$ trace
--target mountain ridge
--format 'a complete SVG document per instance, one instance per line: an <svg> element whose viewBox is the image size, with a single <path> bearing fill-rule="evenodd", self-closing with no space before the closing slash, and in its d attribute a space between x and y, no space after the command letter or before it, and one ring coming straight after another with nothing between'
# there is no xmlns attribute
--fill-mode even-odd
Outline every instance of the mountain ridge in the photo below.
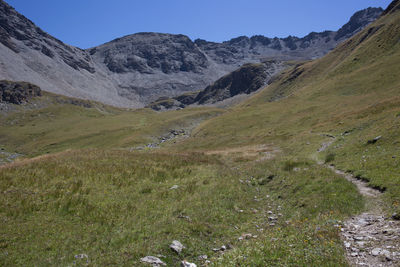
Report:
<svg viewBox="0 0 400 267"><path fill-rule="evenodd" d="M0 79L31 82L46 91L73 97L93 100L116 106L139 108L162 96L173 97L188 92L201 90L225 75L235 70L245 63L257 63L266 58L279 60L308 59L323 56L344 39L333 40L335 32L311 33L305 37L270 38L261 36L245 37L238 37L222 43L215 43L199 40L192 41L188 36L157 33L138 33L118 38L104 44L86 50L68 45L46 33L2 0L0 0L0 34L2 38L0 46ZM369 12L360 12L365 15L365 25L380 15L382 8L371 8Z"/></svg>

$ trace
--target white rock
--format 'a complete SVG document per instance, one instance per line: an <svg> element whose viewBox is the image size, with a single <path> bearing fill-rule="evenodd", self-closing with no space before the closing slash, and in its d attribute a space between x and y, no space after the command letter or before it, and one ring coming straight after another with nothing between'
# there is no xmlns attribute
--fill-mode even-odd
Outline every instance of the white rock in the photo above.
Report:
<svg viewBox="0 0 400 267"><path fill-rule="evenodd" d="M384 255L387 259L391 259L392 254L391 253L390 251L386 250L382 250L381 253L381 255Z"/></svg>
<svg viewBox="0 0 400 267"><path fill-rule="evenodd" d="M185 261L182 261L181 263L181 267L197 267L197 265L196 264Z"/></svg>
<svg viewBox="0 0 400 267"><path fill-rule="evenodd" d="M382 249L380 248L374 248L371 252L372 255L375 256L379 256L381 253Z"/></svg>
<svg viewBox="0 0 400 267"><path fill-rule="evenodd" d="M197 258L200 260L207 260L208 258L208 256L206 255L201 255Z"/></svg>
<svg viewBox="0 0 400 267"><path fill-rule="evenodd" d="M158 258L153 256L147 256L143 258L141 258L141 262L147 263L152 265L153 266L166 266L166 264Z"/></svg>
<svg viewBox="0 0 400 267"><path fill-rule="evenodd" d="M176 240L175 240L171 243L170 247L172 250L179 254L185 247L182 244L182 243Z"/></svg>
<svg viewBox="0 0 400 267"><path fill-rule="evenodd" d="M170 189L170 190L174 190L179 188L179 186L177 185L173 185Z"/></svg>

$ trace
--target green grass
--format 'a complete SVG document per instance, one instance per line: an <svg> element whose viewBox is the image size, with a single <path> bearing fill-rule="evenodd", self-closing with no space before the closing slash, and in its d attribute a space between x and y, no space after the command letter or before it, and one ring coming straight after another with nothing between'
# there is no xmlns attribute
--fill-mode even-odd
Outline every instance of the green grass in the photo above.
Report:
<svg viewBox="0 0 400 267"><path fill-rule="evenodd" d="M283 265L290 262L300 265L314 261L340 264L344 263L343 252L333 222L359 210L363 204L354 186L327 170L304 160L295 166L303 168L298 172L283 170L284 159L255 164L229 165L218 156L208 156L198 153L170 154L159 152L133 152L94 150L66 152L18 162L0 170L0 210L1 230L0 261L5 265L70 265L75 261L74 256L78 254L88 254L91 265L138 265L141 256L163 254L167 263L174 265L184 258L196 263L199 255L205 254L213 258L219 256L210 250L225 244L233 244L233 255L252 249L263 249L237 240L243 233L259 234L258 242L271 236L280 235L283 241L293 243L297 251L287 255L279 250L272 252L279 256L277 263ZM175 255L167 246L175 239L180 240L187 248L182 255ZM267 218L269 210L282 213L276 227L269 227ZM246 182L265 177L265 169L276 176L267 183L250 183ZM295 259L293 254L300 253L305 249L311 251L312 257ZM250 262L267 263L271 260L265 255L259 254ZM318 239L314 240L314 235L321 234L328 245ZM314 233L309 233L310 227L322 228ZM232 260L229 252L221 261ZM309 235L309 243L303 242L302 238ZM189 216L191 220L181 219L180 215ZM171 190L172 185L179 185L178 189ZM282 211L277 210L278 205L282 206ZM265 228L264 232L257 232L261 228Z"/></svg>
<svg viewBox="0 0 400 267"><path fill-rule="evenodd" d="M83 102L90 107L69 103L68 98L50 95L47 100L40 99L36 102L48 102L43 107L39 104L39 108L20 109L15 112L3 115L0 125L0 144L4 145L8 151L15 151L30 156L61 151L72 148L128 148L153 142L160 136L172 129L190 128L206 119L220 114L223 110L212 108L202 108L186 109L180 112L173 111L158 113L149 109L129 110L115 108L102 105L100 108L96 102Z"/></svg>
<svg viewBox="0 0 400 267"><path fill-rule="evenodd" d="M283 154L298 157L324 160L345 170L349 170L367 178L374 187L387 188L384 197L388 206L388 213L395 211L399 212L400 195L399 156L400 133L399 128L400 101L399 97L400 79L396 73L400 73L400 45L398 38L400 31L400 15L399 11L391 16L384 17L370 26L384 25L381 29L360 43L368 28L342 44L331 53L321 59L304 63L281 74L279 79L246 101L221 115L207 121L195 130L193 137L179 147L183 149L206 151L211 148L238 147L256 144L266 144L280 148ZM318 155L317 151L321 144L332 139L324 135L328 133L339 138L332 144L329 150ZM366 141L380 135L385 137L374 145L367 146ZM302 73L292 80L293 73L296 73L296 68ZM347 130L351 134L342 136ZM276 96L282 96L278 101Z"/></svg>
<svg viewBox="0 0 400 267"><path fill-rule="evenodd" d="M398 13L384 17L368 27L384 24L375 34L364 38L368 28L341 45L326 57L297 65L281 74L275 82L239 105L228 109L200 108L158 113L148 109L128 110L114 108L91 102L71 100L67 98L50 96L35 108L20 108L3 116L0 123L0 142L9 151L22 153L29 156L48 154L40 157L24 160L0 168L0 265L36 266L86 264L73 257L83 253L89 255L90 265L138 266L140 258L147 255L165 255L164 261L173 266L183 259L201 264L197 257L206 253L214 266L344 266L346 262L338 231L339 222L363 210L365 202L352 184L316 162L323 161L368 180L371 186L383 189L387 212L400 211L400 116L399 80L400 66L400 45L398 38L400 31L400 17ZM190 137L177 143L169 142L157 150L128 152L130 148L152 142L172 129L191 128L201 122ZM182 255L175 255L167 246L175 239L187 246ZM234 248L222 254L212 252L213 248L229 244ZM247 232L258 236L254 239L238 241L238 237ZM325 152L318 153L321 144L332 140L333 135L334 141ZM279 216L275 226L270 226L269 211ZM366 142L381 134L382 138L373 145ZM179 185L178 189L171 190L172 185Z"/></svg>

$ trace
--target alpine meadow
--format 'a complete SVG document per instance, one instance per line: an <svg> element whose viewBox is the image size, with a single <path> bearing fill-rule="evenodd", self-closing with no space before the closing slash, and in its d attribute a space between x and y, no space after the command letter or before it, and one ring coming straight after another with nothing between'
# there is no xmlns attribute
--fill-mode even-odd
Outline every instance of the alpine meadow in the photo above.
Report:
<svg viewBox="0 0 400 267"><path fill-rule="evenodd" d="M4 1L0 2L0 266L347 266L400 266L400 0L394 0L386 9L370 8L359 11L338 31L313 32L304 37L270 38L264 36L240 37L220 43L191 39L183 34L139 33L123 37L93 48L83 49L65 44L39 28Z"/></svg>

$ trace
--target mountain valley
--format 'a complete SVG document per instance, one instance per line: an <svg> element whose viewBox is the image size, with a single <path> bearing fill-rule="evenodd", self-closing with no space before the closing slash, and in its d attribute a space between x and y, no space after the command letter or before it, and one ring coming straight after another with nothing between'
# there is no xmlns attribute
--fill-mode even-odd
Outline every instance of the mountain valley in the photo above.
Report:
<svg viewBox="0 0 400 267"><path fill-rule="evenodd" d="M123 107L140 108L161 97L174 97L184 93L202 90L218 79L246 63L257 63L264 60L306 60L320 57L376 19L382 12L382 8L369 8L355 13L347 24L337 31L314 32L302 38L290 36L282 39L259 36L247 37L243 36L221 43L208 42L204 40L190 40L187 36L161 33L138 33L119 38L99 46L88 49L82 49L68 45L46 33L32 22L17 12L5 2L0 1L0 31L2 38L0 46L0 79L30 82L49 92L96 101L115 106Z"/></svg>
<svg viewBox="0 0 400 267"><path fill-rule="evenodd" d="M67 45L45 33L3 1L0 5L0 135L0 265L9 266L297 266L400 266L400 0L395 0L385 9L369 8L356 13L346 25L336 32L312 33L302 38L239 37L223 43L214 43L201 40L191 41L187 36L155 33L137 33L85 50Z"/></svg>

